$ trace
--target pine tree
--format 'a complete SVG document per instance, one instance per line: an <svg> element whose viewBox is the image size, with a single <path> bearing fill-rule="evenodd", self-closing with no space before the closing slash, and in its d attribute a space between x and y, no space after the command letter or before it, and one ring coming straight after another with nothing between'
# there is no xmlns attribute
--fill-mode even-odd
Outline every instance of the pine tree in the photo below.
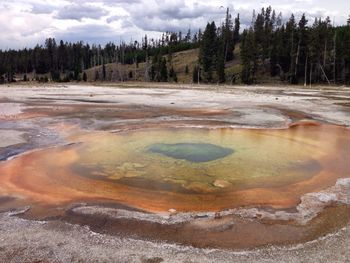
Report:
<svg viewBox="0 0 350 263"><path fill-rule="evenodd" d="M160 61L160 81L163 82L167 82L168 80L168 72L167 68L166 59L164 58L163 57Z"/></svg>
<svg viewBox="0 0 350 263"><path fill-rule="evenodd" d="M305 14L303 14L299 22L298 27L298 44L297 49L295 66L294 79L293 83L298 83L299 79L299 77L303 77L304 75L306 63L306 58L308 55L308 29L307 25L308 21L306 18Z"/></svg>
<svg viewBox="0 0 350 263"><path fill-rule="evenodd" d="M60 82L61 78L60 77L60 72L57 70L51 70L50 74L51 76L52 81L59 82Z"/></svg>
<svg viewBox="0 0 350 263"><path fill-rule="evenodd" d="M314 65L313 70L310 75L314 81L330 82L329 78L334 77L335 74L334 69L334 31L331 24L329 17L324 20L320 19L316 19L312 27L310 30L308 42L309 52L308 57L309 65L310 63ZM309 68L312 66L310 65Z"/></svg>
<svg viewBox="0 0 350 263"><path fill-rule="evenodd" d="M257 60L259 60L261 65L261 61L265 58L265 54L264 51L266 39L265 34L265 29L264 27L265 23L265 19L264 14L265 16L265 11L266 10L262 9L262 12L258 14L257 13L256 19L254 25L254 29L252 33L254 35L256 46L256 52Z"/></svg>
<svg viewBox="0 0 350 263"><path fill-rule="evenodd" d="M271 15L272 9L270 5L265 11L264 22L264 36L262 46L262 54L263 60L267 59L269 57L271 49L271 44L273 28L273 23Z"/></svg>
<svg viewBox="0 0 350 263"><path fill-rule="evenodd" d="M56 52L57 47L55 39L51 38L49 38L45 40L45 45L47 52L48 57L46 58L48 59L47 64L48 68L45 70L48 71L53 72L57 70L57 50Z"/></svg>
<svg viewBox="0 0 350 263"><path fill-rule="evenodd" d="M336 79L337 83L350 84L350 26L344 26L342 27L338 27L336 30Z"/></svg>
<svg viewBox="0 0 350 263"><path fill-rule="evenodd" d="M278 48L280 44L279 42L280 40L279 35L280 37L279 30L277 30L277 32L273 35L272 40L272 46L270 54L270 72L273 77L277 75L278 73L278 56L279 56L278 52Z"/></svg>
<svg viewBox="0 0 350 263"><path fill-rule="evenodd" d="M85 71L83 74L83 81L86 82L87 82L87 75Z"/></svg>
<svg viewBox="0 0 350 263"><path fill-rule="evenodd" d="M104 82L106 79L106 68L104 63L103 62L102 69L102 76Z"/></svg>
<svg viewBox="0 0 350 263"><path fill-rule="evenodd" d="M218 46L216 62L216 66L217 78L219 83L224 83L225 81L225 58L226 54L225 45L225 35L224 31L222 34L223 34L218 40Z"/></svg>
<svg viewBox="0 0 350 263"><path fill-rule="evenodd" d="M155 54L152 59L152 61L149 74L150 76L150 80L152 81L163 82L167 82L168 80L168 75L167 64L166 59L159 54Z"/></svg>
<svg viewBox="0 0 350 263"><path fill-rule="evenodd" d="M233 36L234 45L236 45L240 40L240 15L239 13L235 19L235 22Z"/></svg>
<svg viewBox="0 0 350 263"><path fill-rule="evenodd" d="M169 79L170 79L175 82L176 82L178 81L176 72L175 71L173 67L174 66L172 66L169 71Z"/></svg>
<svg viewBox="0 0 350 263"><path fill-rule="evenodd" d="M150 81L156 81L156 80L158 77L158 67L157 69L158 65L158 54L156 54L156 55L152 57L152 60L148 75L149 75L150 79Z"/></svg>
<svg viewBox="0 0 350 263"><path fill-rule="evenodd" d="M188 75L189 73L189 68L187 64L186 63L185 70L185 74Z"/></svg>
<svg viewBox="0 0 350 263"><path fill-rule="evenodd" d="M223 35L222 40L224 44L223 48L224 50L224 62L229 61L233 59L234 42L233 33L233 24L232 22L231 15L229 12L229 8L227 8L225 22L224 26L223 24L222 35Z"/></svg>
<svg viewBox="0 0 350 263"><path fill-rule="evenodd" d="M175 72L174 71L173 81L177 83L178 81L177 73Z"/></svg>
<svg viewBox="0 0 350 263"><path fill-rule="evenodd" d="M289 80L292 84L294 81L294 74L296 66L295 65L295 61L297 42L298 38L297 37L297 28L294 15L292 14L289 20L286 25L285 42L285 60L281 61L281 65L285 72L289 72Z"/></svg>
<svg viewBox="0 0 350 263"><path fill-rule="evenodd" d="M95 74L94 80L96 81L100 80L100 77L98 69L97 71L96 69Z"/></svg>
<svg viewBox="0 0 350 263"><path fill-rule="evenodd" d="M248 84L253 84L255 81L255 76L257 65L257 48L256 44L255 35L253 29L249 29L251 30L244 30L243 35L242 33L241 50L242 66L243 66L241 74L241 78L243 83Z"/></svg>
<svg viewBox="0 0 350 263"><path fill-rule="evenodd" d="M217 45L217 41L216 28L215 21L210 24L208 23L204 32L203 35L200 47L199 60L202 70L202 76L203 80L207 82L211 82L213 79L213 73L216 68Z"/></svg>
<svg viewBox="0 0 350 263"><path fill-rule="evenodd" d="M169 74L168 75L170 79L172 79L174 75L175 72L173 66L169 69Z"/></svg>

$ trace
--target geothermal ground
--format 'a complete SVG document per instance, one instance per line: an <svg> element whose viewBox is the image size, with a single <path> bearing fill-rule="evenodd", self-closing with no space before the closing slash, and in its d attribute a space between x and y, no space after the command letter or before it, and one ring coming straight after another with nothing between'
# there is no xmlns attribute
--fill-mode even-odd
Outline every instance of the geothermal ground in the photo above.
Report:
<svg viewBox="0 0 350 263"><path fill-rule="evenodd" d="M350 87L320 87L308 88L286 87L228 87L177 85L130 84L117 86L50 85L44 86L2 86L0 96L0 262L258 262L349 262L350 251Z"/></svg>

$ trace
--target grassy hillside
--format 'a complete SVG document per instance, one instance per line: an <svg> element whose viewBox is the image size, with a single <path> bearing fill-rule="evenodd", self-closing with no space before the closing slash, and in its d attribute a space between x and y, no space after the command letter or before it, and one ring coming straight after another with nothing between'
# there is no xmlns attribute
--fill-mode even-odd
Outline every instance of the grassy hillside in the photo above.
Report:
<svg viewBox="0 0 350 263"><path fill-rule="evenodd" d="M198 57L199 49L193 49L191 50L183 51L173 54L172 57L166 56L168 67L173 66L178 78L178 83L192 83L192 78L193 70L195 66L198 62ZM121 81L146 81L145 77L146 75L146 63L139 63L137 67L136 64L128 65L124 65L113 63L105 65L106 75L106 81L110 81L114 82ZM240 51L239 46L237 46L234 53L235 55L235 60L226 63L226 73L227 83L230 83L233 75L238 75L241 71L242 67L241 66ZM91 68L85 71L87 74L88 81L102 80L102 65L97 67ZM186 65L188 68L190 72L186 73ZM236 79L236 83L240 81L239 79Z"/></svg>
<svg viewBox="0 0 350 263"><path fill-rule="evenodd" d="M192 80L192 71L195 64L197 63L199 49L194 49L175 53L171 56L173 57L166 56L168 63L168 68L172 65L178 77L178 82L183 83L190 83ZM146 63L142 63L129 65L123 65L115 63L105 64L106 72L106 81L145 81L146 71ZM87 73L88 81L94 81L98 79L101 80L102 78L102 65L97 67L91 68L85 71ZM186 65L188 66L189 70L188 74L185 73Z"/></svg>

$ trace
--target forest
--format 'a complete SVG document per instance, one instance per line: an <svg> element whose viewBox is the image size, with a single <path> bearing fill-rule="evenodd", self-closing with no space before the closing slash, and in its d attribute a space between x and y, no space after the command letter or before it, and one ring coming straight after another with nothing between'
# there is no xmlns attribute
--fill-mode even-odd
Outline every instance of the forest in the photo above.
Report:
<svg viewBox="0 0 350 263"><path fill-rule="evenodd" d="M90 45L82 41L77 43L68 43L61 40L58 44L54 38L46 39L44 46L38 45L32 49L14 50L0 51L0 75L4 81L10 82L15 81L16 74L24 74L25 79L27 74L32 72L38 76L48 73L52 81L61 82L85 80L84 70L95 67L111 63L131 64L149 61L153 58L184 50L186 50L198 47L198 38L197 33L193 35L189 32L183 39L181 33L174 33L168 32L163 34L161 38L157 40L152 39L148 40L147 36L143 37L141 44L137 41L127 44L123 42L118 45L111 42L102 47L99 45ZM100 79L103 80L103 75Z"/></svg>
<svg viewBox="0 0 350 263"><path fill-rule="evenodd" d="M350 84L350 17L346 26L342 26L334 27L329 17L324 19L316 18L311 24L303 14L298 22L293 14L286 23L282 23L282 15L281 13L276 16L276 12L270 8L262 9L260 13L253 15L252 26L248 29L244 30L241 39L241 53L243 68L241 77L244 83L250 84L258 82L262 75L279 76L281 80L286 81L292 84L326 83L331 84Z"/></svg>
<svg viewBox="0 0 350 263"><path fill-rule="evenodd" d="M350 84L350 16L346 25L334 26L330 18L317 18L310 22L304 14L297 20L293 13L288 19L268 6L253 14L250 26L242 29L239 13L233 18L228 8L226 16L221 25L217 25L213 22L208 23L203 31L191 32L164 32L159 39L148 39L147 35L142 38L141 42L135 41L131 43L109 43L104 46L98 45L92 45L82 42L72 43L61 41L57 42L54 38L47 39L44 45L38 45L33 48L27 48L20 50L0 50L0 83L11 82L18 80L17 74L23 75L22 81L29 80L27 74L32 73L35 77L30 80L63 82L87 80L85 70L99 66L103 68L102 75L95 78L96 81L105 81L105 64L116 63L121 65L147 63L144 80L158 82L177 81L177 73L171 65L171 55L180 51L195 49L199 49L198 61L194 67L190 69L186 67L186 71L191 72L193 83L233 83L256 84L264 82L279 82L291 84ZM239 63L240 69L237 73L228 72L227 68L230 63Z"/></svg>

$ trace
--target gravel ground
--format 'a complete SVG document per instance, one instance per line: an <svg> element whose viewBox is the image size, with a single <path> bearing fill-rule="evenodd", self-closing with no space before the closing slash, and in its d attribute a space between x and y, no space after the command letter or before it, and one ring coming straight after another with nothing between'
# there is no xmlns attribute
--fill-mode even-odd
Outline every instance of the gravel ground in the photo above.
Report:
<svg viewBox="0 0 350 263"><path fill-rule="evenodd" d="M11 217L6 212L0 215L0 256L1 262L125 262L272 262L350 262L350 226L344 228L338 232L309 243L292 247L270 247L262 249L249 251L234 251L210 249L199 249L171 244L161 244L138 240L126 239L94 233L87 228L60 222L48 222L28 221L15 217Z"/></svg>
<svg viewBox="0 0 350 263"><path fill-rule="evenodd" d="M291 121L282 110L297 111L313 118L335 124L350 126L350 87L316 87L312 88L294 87L230 86L226 87L186 85L132 84L110 86L74 85L24 86L18 85L1 87L1 99L7 102L5 107L0 107L0 116L5 115L12 111L16 112L19 104L22 112L31 107L26 103L49 102L51 108L58 104L74 105L91 103L95 105L139 105L153 107L186 108L197 109L224 109L236 113L227 120L222 116L217 120L231 122L233 127L286 127Z"/></svg>

